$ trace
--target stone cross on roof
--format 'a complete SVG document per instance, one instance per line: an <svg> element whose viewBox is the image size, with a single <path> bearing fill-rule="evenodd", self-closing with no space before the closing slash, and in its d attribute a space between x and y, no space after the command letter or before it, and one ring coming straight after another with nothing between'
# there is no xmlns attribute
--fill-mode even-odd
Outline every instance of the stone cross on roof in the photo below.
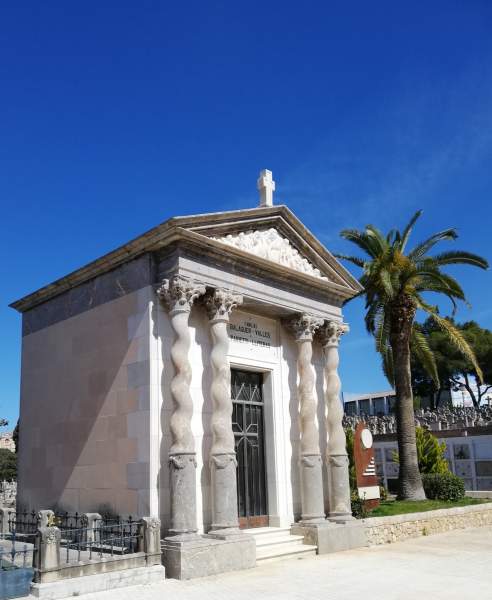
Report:
<svg viewBox="0 0 492 600"><path fill-rule="evenodd" d="M260 172L260 175L257 181L257 187L260 193L260 207L268 207L273 205L273 191L275 191L275 183L272 178L272 171L265 169Z"/></svg>

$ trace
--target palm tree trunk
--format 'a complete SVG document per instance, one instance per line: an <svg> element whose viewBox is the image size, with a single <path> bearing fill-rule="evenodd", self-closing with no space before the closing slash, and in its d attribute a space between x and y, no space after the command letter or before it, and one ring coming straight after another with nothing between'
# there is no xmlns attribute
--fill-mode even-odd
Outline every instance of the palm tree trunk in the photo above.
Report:
<svg viewBox="0 0 492 600"><path fill-rule="evenodd" d="M396 399L396 409L397 431L399 462L399 486L398 499L405 500L421 500L426 498L418 466L413 399L411 383L410 356L410 336L415 310L411 301L402 297L392 312L390 340L392 349Z"/></svg>

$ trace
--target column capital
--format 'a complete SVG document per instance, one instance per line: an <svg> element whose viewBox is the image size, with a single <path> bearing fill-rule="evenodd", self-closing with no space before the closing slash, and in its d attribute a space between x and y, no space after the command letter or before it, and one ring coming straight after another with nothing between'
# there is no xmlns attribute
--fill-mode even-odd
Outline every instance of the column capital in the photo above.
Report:
<svg viewBox="0 0 492 600"><path fill-rule="evenodd" d="M349 326L345 323L332 320L326 320L320 329L319 327L318 334L319 339L324 347L337 347L339 344L341 336L349 332Z"/></svg>
<svg viewBox="0 0 492 600"><path fill-rule="evenodd" d="M242 295L233 293L232 291L224 288L215 288L212 292L207 294L204 299L205 306L211 323L221 321L228 322L231 311L243 302L243 298Z"/></svg>
<svg viewBox="0 0 492 600"><path fill-rule="evenodd" d="M285 326L292 332L297 342L309 341L313 341L313 336L316 331L323 323L323 319L307 313L303 313L303 314L292 317L284 321Z"/></svg>
<svg viewBox="0 0 492 600"><path fill-rule="evenodd" d="M204 294L206 290L204 284L191 278L176 274L169 279L165 279L157 289L156 292L161 301L165 304L170 313L183 312L190 312L194 301L200 296Z"/></svg>

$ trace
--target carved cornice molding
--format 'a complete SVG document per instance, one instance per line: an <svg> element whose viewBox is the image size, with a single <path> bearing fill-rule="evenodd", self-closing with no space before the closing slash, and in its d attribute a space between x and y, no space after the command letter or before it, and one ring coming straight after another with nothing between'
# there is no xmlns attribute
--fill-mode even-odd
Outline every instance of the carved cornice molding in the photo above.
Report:
<svg viewBox="0 0 492 600"><path fill-rule="evenodd" d="M156 292L158 296L170 312L189 312L194 302L197 298L205 293L206 289L204 284L195 280L179 275L175 275L169 279L163 280L162 284L157 288Z"/></svg>
<svg viewBox="0 0 492 600"><path fill-rule="evenodd" d="M234 247L262 258L295 270L324 280L328 280L327 276L323 276L318 268L300 254L298 250L293 246L287 238L281 236L277 230L273 228L262 230L256 230L227 235L220 237L213 237L212 239Z"/></svg>
<svg viewBox="0 0 492 600"><path fill-rule="evenodd" d="M348 324L330 320L324 322L323 326L319 328L317 335L323 347L335 347L339 345L340 339L344 334L348 333L350 329Z"/></svg>
<svg viewBox="0 0 492 600"><path fill-rule="evenodd" d="M231 311L243 302L243 298L242 295L233 293L232 291L224 288L216 288L204 297L204 302L210 321L228 321Z"/></svg>
<svg viewBox="0 0 492 600"><path fill-rule="evenodd" d="M293 333L297 342L306 341L312 341L315 332L323 323L323 319L309 314L301 314L303 315L298 315L285 320L284 321L285 326Z"/></svg>

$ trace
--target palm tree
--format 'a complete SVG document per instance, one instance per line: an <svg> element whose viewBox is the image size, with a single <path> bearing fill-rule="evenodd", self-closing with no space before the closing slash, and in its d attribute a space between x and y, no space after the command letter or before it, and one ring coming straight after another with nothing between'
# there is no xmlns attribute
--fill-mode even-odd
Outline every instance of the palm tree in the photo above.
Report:
<svg viewBox="0 0 492 600"><path fill-rule="evenodd" d="M368 331L375 337L376 347L382 358L383 370L396 392L396 412L400 471L399 476L399 499L417 500L426 499L418 467L410 367L410 351L414 352L439 387L439 380L435 360L425 337L414 324L417 310L426 312L446 334L459 351L471 361L480 377L481 372L471 347L450 320L440 317L438 307L427 302L422 295L427 292L443 294L452 302L454 315L458 300L466 302L464 293L457 280L443 272L441 268L451 264L467 264L486 269L489 265L484 258L465 251L450 251L430 256L429 253L440 241L457 239L456 229L447 229L431 236L405 254L411 231L422 212L418 211L412 218L402 233L397 230L391 230L386 237L375 226L369 225L362 231L353 229L343 230L340 235L353 243L366 253L367 257L362 258L337 254L339 259L344 259L363 269L360 280L366 300L365 324Z"/></svg>

